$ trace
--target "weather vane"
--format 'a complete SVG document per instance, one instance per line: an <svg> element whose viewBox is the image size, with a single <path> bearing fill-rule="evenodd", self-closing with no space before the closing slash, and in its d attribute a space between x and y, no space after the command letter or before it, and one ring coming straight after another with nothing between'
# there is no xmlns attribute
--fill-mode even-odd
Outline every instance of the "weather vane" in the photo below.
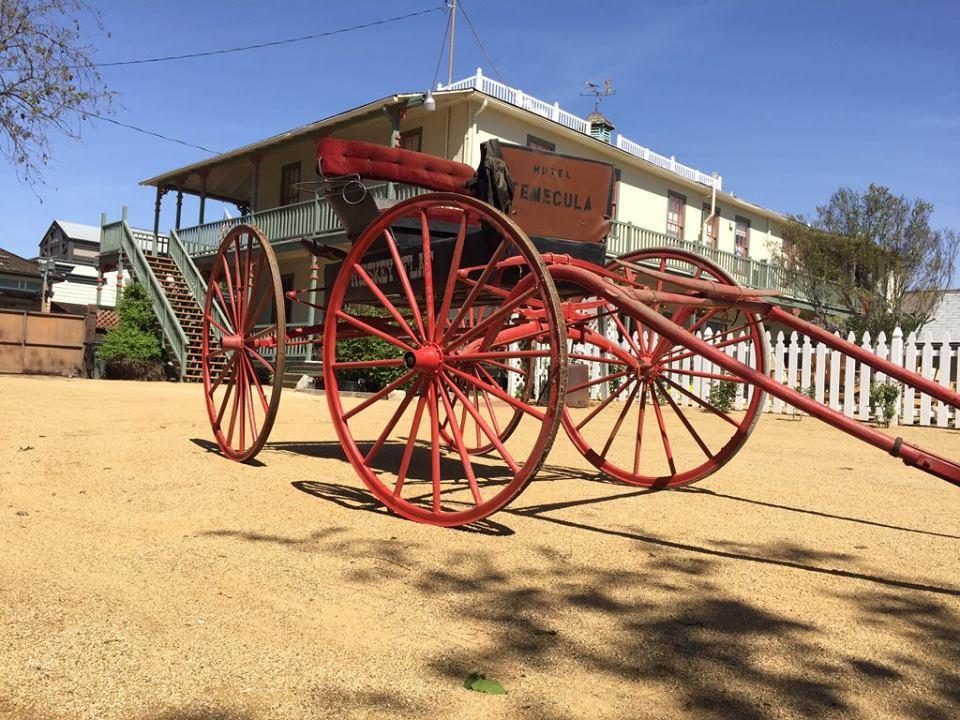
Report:
<svg viewBox="0 0 960 720"><path fill-rule="evenodd" d="M608 78L603 83L602 87L598 83L594 83L589 81L585 81L584 88L579 94L583 96L594 96L595 100L595 106L594 111L598 113L601 100L605 97L616 94L616 90L612 87L612 79Z"/></svg>

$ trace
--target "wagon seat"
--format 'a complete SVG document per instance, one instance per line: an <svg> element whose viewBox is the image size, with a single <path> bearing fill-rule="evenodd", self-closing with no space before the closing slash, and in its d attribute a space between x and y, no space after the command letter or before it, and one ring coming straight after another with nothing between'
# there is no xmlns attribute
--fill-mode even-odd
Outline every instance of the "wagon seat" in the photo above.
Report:
<svg viewBox="0 0 960 720"><path fill-rule="evenodd" d="M344 187L344 191L330 193L328 199L344 226L347 236L353 239L374 220L379 212L397 202L397 199L377 198L366 192L361 199L351 197L351 187L343 185L343 179L352 177L367 180L377 180L415 185L431 191L470 195L465 185L474 176L474 169L465 164L419 152L367 142L327 138L317 140L317 169L319 178ZM436 218L443 211L432 211L431 215ZM451 214L451 220L457 219Z"/></svg>

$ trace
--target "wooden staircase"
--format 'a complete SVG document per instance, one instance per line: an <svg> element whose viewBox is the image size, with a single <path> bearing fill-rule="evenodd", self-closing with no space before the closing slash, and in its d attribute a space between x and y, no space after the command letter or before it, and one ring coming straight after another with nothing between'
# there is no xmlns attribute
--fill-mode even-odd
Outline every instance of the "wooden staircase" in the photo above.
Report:
<svg viewBox="0 0 960 720"><path fill-rule="evenodd" d="M153 273L162 286L165 294L189 342L185 367L181 369L181 379L186 382L200 382L202 378L201 356L202 342L202 322L203 312L190 291L176 263L168 256L145 254L147 261ZM223 368L224 358L211 359L211 367L218 369Z"/></svg>

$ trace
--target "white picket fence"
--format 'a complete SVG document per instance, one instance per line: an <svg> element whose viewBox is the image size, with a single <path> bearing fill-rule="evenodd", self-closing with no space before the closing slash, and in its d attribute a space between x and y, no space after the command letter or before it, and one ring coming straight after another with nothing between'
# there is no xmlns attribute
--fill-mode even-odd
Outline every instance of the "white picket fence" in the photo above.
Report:
<svg viewBox="0 0 960 720"><path fill-rule="evenodd" d="M851 418L863 421L873 420L869 399L871 389L875 384L887 382L887 377L850 357L794 332L787 336L778 331L774 337L767 331L767 372L778 382L803 392L810 391L814 399ZM954 391L958 390L960 371L960 338L953 340L948 332L936 337L929 332L911 333L905 338L898 327L889 340L882 331L875 340L866 332L858 344L864 349ZM901 391L893 424L960 428L960 411L898 382ZM673 378L698 397L707 398L714 379L695 376ZM711 374L724 374L723 370L697 355L680 361L680 370ZM749 365L754 365L753 346L742 343L722 348L725 353ZM781 400L767 396L763 409L766 413L795 415L801 412ZM535 396L539 397L547 375L545 361L537 360L533 379ZM744 409L752 396L753 388L746 384L740 384L735 403L735 409ZM598 361L588 364L589 379L597 379L616 371ZM593 399L605 398L610 389L606 382L589 388ZM671 396L682 408L696 405L689 397L673 389ZM608 337L629 352L629 346L609 323L606 332ZM592 346L570 345L574 353L597 354ZM509 389L514 394L520 384L515 373L508 373ZM708 329L697 335L709 343L714 334ZM846 340L858 342L851 332ZM517 367L521 361L511 361Z"/></svg>

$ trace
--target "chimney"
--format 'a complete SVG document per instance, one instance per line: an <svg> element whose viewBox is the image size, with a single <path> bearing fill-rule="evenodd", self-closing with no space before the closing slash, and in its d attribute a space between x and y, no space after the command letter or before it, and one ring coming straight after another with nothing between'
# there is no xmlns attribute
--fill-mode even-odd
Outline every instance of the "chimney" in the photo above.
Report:
<svg viewBox="0 0 960 720"><path fill-rule="evenodd" d="M601 113L597 109L588 116L587 121L589 124L589 132L590 136L603 142L611 143L611 134L614 127L612 123Z"/></svg>

